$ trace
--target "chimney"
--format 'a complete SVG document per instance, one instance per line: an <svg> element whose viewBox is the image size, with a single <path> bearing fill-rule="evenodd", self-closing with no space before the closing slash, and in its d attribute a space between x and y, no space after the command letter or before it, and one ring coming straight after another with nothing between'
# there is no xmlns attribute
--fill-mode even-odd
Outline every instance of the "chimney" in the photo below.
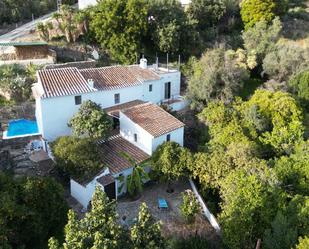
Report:
<svg viewBox="0 0 309 249"><path fill-rule="evenodd" d="M90 88L94 89L94 80L93 79L89 79L87 80L89 87L90 85Z"/></svg>
<svg viewBox="0 0 309 249"><path fill-rule="evenodd" d="M143 69L147 69L147 59L146 58L142 58L141 60L140 58L140 67Z"/></svg>

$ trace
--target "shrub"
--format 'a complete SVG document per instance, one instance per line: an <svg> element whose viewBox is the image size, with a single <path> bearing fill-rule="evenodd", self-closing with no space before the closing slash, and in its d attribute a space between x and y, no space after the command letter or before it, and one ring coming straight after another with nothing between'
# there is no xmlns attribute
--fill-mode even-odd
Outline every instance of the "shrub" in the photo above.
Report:
<svg viewBox="0 0 309 249"><path fill-rule="evenodd" d="M190 190L186 190L186 191L182 193L183 201L183 202L181 205L180 209L183 216L186 220L186 221L190 223L193 222L196 216L199 212L200 211L200 207L199 203L196 198L194 193Z"/></svg>
<svg viewBox="0 0 309 249"><path fill-rule="evenodd" d="M79 138L67 136L63 136L65 137L60 137L53 142L51 147L52 147L53 154L56 160L57 166L64 174L74 178L77 180L84 180L96 173L100 166L100 158L98 149L96 144L90 140L85 138Z"/></svg>

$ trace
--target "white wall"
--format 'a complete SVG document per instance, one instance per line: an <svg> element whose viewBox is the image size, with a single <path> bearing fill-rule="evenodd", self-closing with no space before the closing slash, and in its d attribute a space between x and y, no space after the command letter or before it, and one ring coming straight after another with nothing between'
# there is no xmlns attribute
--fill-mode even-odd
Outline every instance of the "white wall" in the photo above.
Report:
<svg viewBox="0 0 309 249"><path fill-rule="evenodd" d="M150 155L152 154L152 142L153 136L151 135L142 128L136 124L131 120L124 114L120 111L120 132L121 136L145 152ZM137 135L137 142L134 141L134 136L135 132Z"/></svg>
<svg viewBox="0 0 309 249"><path fill-rule="evenodd" d="M170 134L170 141L174 141L183 146L184 132L184 126L171 132L155 138L150 134L138 125L131 120L124 114L120 111L120 133L122 137L123 137L136 146L150 155L155 151L158 146L166 141L167 134ZM135 132L137 135L137 142L134 141L134 136Z"/></svg>
<svg viewBox="0 0 309 249"><path fill-rule="evenodd" d="M102 186L95 180L98 179L100 177L109 173L109 170L107 169L99 175L97 176L90 182L84 186L72 179L70 181L70 187L71 195L85 208L87 208L89 203L90 202L95 191L96 186L98 185Z"/></svg>
<svg viewBox="0 0 309 249"><path fill-rule="evenodd" d="M143 92L144 96L143 100L152 102L157 104L164 100L165 87L165 83L170 82L171 82L171 97L175 96L180 94L180 72L176 71L177 72L168 72L164 74L160 74L161 78L160 80L156 81L149 81L144 83L143 86ZM149 85L152 84L152 88L153 88L152 92L149 92Z"/></svg>
<svg viewBox="0 0 309 249"><path fill-rule="evenodd" d="M170 134L170 141L172 141L176 142L180 145L183 146L184 132L184 127L179 128L169 133L168 134ZM158 146L165 142L166 140L167 134L166 134L161 136L160 136L153 139L152 142L152 152L154 152Z"/></svg>
<svg viewBox="0 0 309 249"><path fill-rule="evenodd" d="M94 5L97 3L97 0L78 0L78 7L79 9L83 9L89 6Z"/></svg>
<svg viewBox="0 0 309 249"><path fill-rule="evenodd" d="M155 103L159 103L164 100L164 83L171 81L171 96L179 95L180 89L180 72L171 72L164 74L160 74L161 79L157 81L150 81L146 82L142 85L140 85L113 90L105 91L100 91L89 93L81 94L82 98L82 102L86 100L91 100L99 104L104 108L114 106L114 95L119 92L120 96L120 104L138 99ZM71 130L67 125L69 121L78 110L81 105L75 105L75 95L71 96L64 96L41 99L37 100L37 106L36 115L39 126L41 130L40 131L45 139L52 141L60 136L71 135ZM149 93L149 84L153 84L153 91Z"/></svg>
<svg viewBox="0 0 309 249"><path fill-rule="evenodd" d="M69 135L71 134L71 129L67 125L69 121L72 117L79 109L80 105L75 105L75 95L70 96L65 96L49 98L41 99L41 116L39 113L37 116L38 120L42 115L42 121L37 121L42 124L41 126L43 127L42 134L44 138L50 141L55 139L60 136ZM136 86L114 90L106 91L99 91L91 93L82 94L82 102L87 100L91 100L99 104L104 108L106 108L114 105L114 94L120 93L120 104L131 101L137 99L142 99L142 86Z"/></svg>

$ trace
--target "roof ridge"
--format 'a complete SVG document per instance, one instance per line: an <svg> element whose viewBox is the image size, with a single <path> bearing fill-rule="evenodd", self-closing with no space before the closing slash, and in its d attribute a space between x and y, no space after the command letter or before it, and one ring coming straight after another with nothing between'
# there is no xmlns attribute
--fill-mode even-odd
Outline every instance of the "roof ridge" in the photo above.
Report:
<svg viewBox="0 0 309 249"><path fill-rule="evenodd" d="M63 67L61 68L49 68L39 69L38 72L51 71L58 71L56 70L60 71L70 69L70 70L74 70L74 69L78 71L80 70L76 67Z"/></svg>

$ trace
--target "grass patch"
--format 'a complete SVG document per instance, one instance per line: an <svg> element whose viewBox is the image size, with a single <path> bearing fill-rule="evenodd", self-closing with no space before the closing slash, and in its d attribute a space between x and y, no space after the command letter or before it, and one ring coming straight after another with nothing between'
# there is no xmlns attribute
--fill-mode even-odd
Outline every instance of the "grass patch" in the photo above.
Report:
<svg viewBox="0 0 309 249"><path fill-rule="evenodd" d="M240 97L244 99L248 99L255 91L257 88L263 84L263 81L261 79L255 78L251 78L245 82L244 85L244 86L240 94Z"/></svg>

